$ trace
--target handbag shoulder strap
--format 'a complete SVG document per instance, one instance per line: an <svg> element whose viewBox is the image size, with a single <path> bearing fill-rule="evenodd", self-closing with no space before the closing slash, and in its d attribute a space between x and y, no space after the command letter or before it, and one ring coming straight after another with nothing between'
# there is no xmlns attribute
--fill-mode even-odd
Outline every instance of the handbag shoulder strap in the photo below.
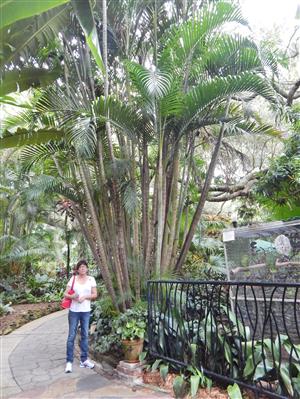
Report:
<svg viewBox="0 0 300 399"><path fill-rule="evenodd" d="M75 281L75 277L76 277L74 274L71 288L72 291L74 286Z"/></svg>

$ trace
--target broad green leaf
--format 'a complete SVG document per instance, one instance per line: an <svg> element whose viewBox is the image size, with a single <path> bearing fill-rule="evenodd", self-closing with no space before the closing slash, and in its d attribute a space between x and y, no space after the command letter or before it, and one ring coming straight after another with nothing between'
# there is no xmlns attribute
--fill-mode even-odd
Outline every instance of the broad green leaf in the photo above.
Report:
<svg viewBox="0 0 300 399"><path fill-rule="evenodd" d="M288 392L292 397L294 393L291 378L288 367L289 366L281 364L279 370L280 375Z"/></svg>
<svg viewBox="0 0 300 399"><path fill-rule="evenodd" d="M235 383L234 385L230 385L227 387L227 391L230 399L242 399L242 395L239 386Z"/></svg>
<svg viewBox="0 0 300 399"><path fill-rule="evenodd" d="M294 389L298 394L300 397L300 374L299 372L298 377L296 377L292 378L292 382Z"/></svg>
<svg viewBox="0 0 300 399"><path fill-rule="evenodd" d="M167 364L162 364L160 367L160 375L165 382L165 380L168 374L169 369L169 365Z"/></svg>
<svg viewBox="0 0 300 399"><path fill-rule="evenodd" d="M4 137L0 139L0 149L3 149L19 147L27 145L46 143L51 140L56 141L63 139L63 132L55 129L44 129L32 132L30 132L26 129L18 129L16 133L10 136Z"/></svg>
<svg viewBox="0 0 300 399"><path fill-rule="evenodd" d="M87 42L92 53L98 66L103 74L105 73L105 70L101 54L97 31L93 15L93 10L91 5L90 0L71 0L74 11L76 15L85 34Z"/></svg>
<svg viewBox="0 0 300 399"><path fill-rule="evenodd" d="M60 70L61 69L57 68L51 71L45 69L37 68L25 68L20 71L16 70L6 71L1 82L0 91L0 96L5 96L6 94L18 91L23 91L27 90L32 87L41 87L46 86L50 84L57 79L60 75Z"/></svg>
<svg viewBox="0 0 300 399"><path fill-rule="evenodd" d="M147 355L147 351L143 351L139 356L139 361L142 362L144 361Z"/></svg>
<svg viewBox="0 0 300 399"><path fill-rule="evenodd" d="M151 368L152 373L153 372L157 370L159 365L162 361L161 359L156 359Z"/></svg>
<svg viewBox="0 0 300 399"><path fill-rule="evenodd" d="M191 391L191 395L192 397L196 396L199 387L200 381L200 376L196 375L196 376L194 375L190 377Z"/></svg>
<svg viewBox="0 0 300 399"><path fill-rule="evenodd" d="M248 355L247 359L243 374L244 376L245 377L250 376L254 371L256 366L261 359L261 351L255 350L254 354L254 360L252 355Z"/></svg>
<svg viewBox="0 0 300 399"><path fill-rule="evenodd" d="M2 0L0 3L0 13L1 17L0 22L0 29L19 20L27 18L32 16L37 15L52 8L59 6L68 2L70 0L41 0L43 1L35 0Z"/></svg>
<svg viewBox="0 0 300 399"><path fill-rule="evenodd" d="M283 344L285 349L286 349L287 353L291 354L291 355L295 360L299 362L300 360L300 344L294 344L292 345L289 340L288 338L287 340L285 340Z"/></svg>
<svg viewBox="0 0 300 399"><path fill-rule="evenodd" d="M190 347L192 354L192 364L195 365L196 363L196 359L197 345L193 343L190 346Z"/></svg>
<svg viewBox="0 0 300 399"><path fill-rule="evenodd" d="M18 64L21 56L26 60L27 58L36 56L40 50L58 37L58 33L70 24L70 9L66 6L59 6L40 15L28 18L18 21L1 31L3 43L3 52L0 58L0 66L7 65L12 61Z"/></svg>
<svg viewBox="0 0 300 399"><path fill-rule="evenodd" d="M174 393L176 398L180 398L184 397L185 391L185 382L183 377L182 376L178 376L174 379L173 383L173 387Z"/></svg>
<svg viewBox="0 0 300 399"><path fill-rule="evenodd" d="M264 377L269 371L273 369L273 366L266 358L265 361L262 361L257 365L253 379L256 381Z"/></svg>

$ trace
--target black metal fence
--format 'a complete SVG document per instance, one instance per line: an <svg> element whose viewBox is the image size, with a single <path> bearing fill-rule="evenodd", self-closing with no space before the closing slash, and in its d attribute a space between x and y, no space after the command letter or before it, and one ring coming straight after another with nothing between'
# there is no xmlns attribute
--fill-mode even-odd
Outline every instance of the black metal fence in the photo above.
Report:
<svg viewBox="0 0 300 399"><path fill-rule="evenodd" d="M221 380L225 383L237 383L241 386L253 390L258 396L262 394L275 398L300 398L300 284L208 281L148 281L148 328L149 350L152 355L159 357L179 366L186 366L192 363L210 377Z"/></svg>

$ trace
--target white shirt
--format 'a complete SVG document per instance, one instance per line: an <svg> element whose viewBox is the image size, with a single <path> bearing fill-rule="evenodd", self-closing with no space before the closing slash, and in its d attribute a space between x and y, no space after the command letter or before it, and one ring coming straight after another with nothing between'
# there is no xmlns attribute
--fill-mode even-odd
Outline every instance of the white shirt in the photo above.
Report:
<svg viewBox="0 0 300 399"><path fill-rule="evenodd" d="M90 276L88 276L86 281L83 285L78 282L78 278L76 275L75 280L74 286L73 288L76 294L80 296L91 295L93 286L94 287L96 287L96 282L94 277ZM89 299L85 299L83 302L79 303L78 301L72 300L70 308L71 311L76 312L87 312L91 310L91 302ZM73 280L73 275L67 284L68 288L71 288Z"/></svg>

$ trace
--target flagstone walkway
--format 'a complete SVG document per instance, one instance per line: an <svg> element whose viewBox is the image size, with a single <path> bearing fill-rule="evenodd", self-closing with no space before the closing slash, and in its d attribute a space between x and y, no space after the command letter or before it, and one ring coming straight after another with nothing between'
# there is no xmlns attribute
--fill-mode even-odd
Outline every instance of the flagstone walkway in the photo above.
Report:
<svg viewBox="0 0 300 399"><path fill-rule="evenodd" d="M65 350L68 327L67 318L67 311L60 311L29 323L8 335L0 337L1 362L0 367L0 399L12 398L27 399L54 399L58 398L65 399L94 399L98 398L105 399L124 399L131 398L148 399L161 398L170 399L169 395L159 392L154 392L144 388L127 386L117 378L99 374L92 370L79 368L79 360L75 360L73 366L73 374L64 374L65 360Z"/></svg>

